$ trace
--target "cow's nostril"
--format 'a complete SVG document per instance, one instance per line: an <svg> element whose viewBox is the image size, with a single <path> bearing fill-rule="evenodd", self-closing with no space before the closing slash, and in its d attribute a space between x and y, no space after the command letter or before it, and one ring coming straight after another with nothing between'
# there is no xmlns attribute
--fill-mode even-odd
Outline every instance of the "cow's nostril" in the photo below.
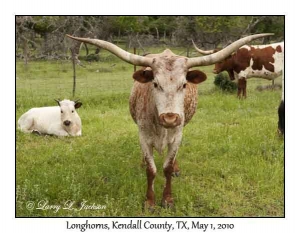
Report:
<svg viewBox="0 0 300 233"><path fill-rule="evenodd" d="M168 124L172 124L176 122L179 116L177 115L179 114L170 113L166 113L168 114L165 114L163 118L164 122Z"/></svg>
<svg viewBox="0 0 300 233"><path fill-rule="evenodd" d="M72 123L68 120L66 120L65 122L64 120L64 125L68 126Z"/></svg>
<svg viewBox="0 0 300 233"><path fill-rule="evenodd" d="M171 113L164 113L159 116L159 120L161 125L167 128L172 128L177 126L180 125L181 121L179 114Z"/></svg>

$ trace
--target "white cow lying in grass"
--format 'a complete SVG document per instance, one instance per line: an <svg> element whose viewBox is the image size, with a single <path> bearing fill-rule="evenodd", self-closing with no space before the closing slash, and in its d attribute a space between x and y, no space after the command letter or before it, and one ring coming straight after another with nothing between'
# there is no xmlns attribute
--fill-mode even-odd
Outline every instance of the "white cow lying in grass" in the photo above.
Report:
<svg viewBox="0 0 300 233"><path fill-rule="evenodd" d="M81 136L81 120L75 109L79 108L83 104L79 101L61 100L56 100L59 106L43 107L37 108L33 108L28 111L22 115L18 121L18 126L22 132L29 133L36 132L40 134L46 134L60 136Z"/></svg>

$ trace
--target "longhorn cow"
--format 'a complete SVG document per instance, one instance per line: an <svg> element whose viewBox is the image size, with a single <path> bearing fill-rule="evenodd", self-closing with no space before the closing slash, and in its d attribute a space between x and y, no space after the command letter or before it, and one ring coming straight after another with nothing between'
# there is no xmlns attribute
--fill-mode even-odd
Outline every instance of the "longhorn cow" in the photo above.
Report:
<svg viewBox="0 0 300 233"><path fill-rule="evenodd" d="M273 80L282 74L283 69L284 55L284 42L280 42L282 43L277 43L265 45L245 45L238 49L235 53L231 54L227 57L221 61L216 63L214 68L213 73L218 74L223 71L227 71L231 80L237 80L238 84L238 97L240 98L242 93L243 97L246 98L247 79L252 77L256 77L271 80ZM192 41L195 49L200 53L204 55L212 54L219 50L216 49L207 51L199 49L193 41Z"/></svg>
<svg viewBox="0 0 300 233"><path fill-rule="evenodd" d="M182 136L183 128L192 118L196 110L198 94L196 85L206 80L206 75L202 71L189 69L198 66L204 66L213 64L223 60L240 47L254 39L266 36L274 35L269 33L247 36L233 43L219 52L203 57L189 58L177 55L167 48L163 53L144 56L132 54L111 43L102 40L86 38L80 38L66 35L75 40L91 44L107 50L126 62L135 65L144 67L133 74L134 82L129 101L131 115L134 121L138 125L140 144L146 164L147 183L147 187L145 207L151 209L155 206L154 191L154 179L157 171L153 156L153 149L156 149L160 154L168 146L167 156L163 165L164 174L166 181L163 193L162 204L164 207L173 205L173 200L171 192L171 181L174 170L178 170L177 164L175 159L181 142Z"/></svg>

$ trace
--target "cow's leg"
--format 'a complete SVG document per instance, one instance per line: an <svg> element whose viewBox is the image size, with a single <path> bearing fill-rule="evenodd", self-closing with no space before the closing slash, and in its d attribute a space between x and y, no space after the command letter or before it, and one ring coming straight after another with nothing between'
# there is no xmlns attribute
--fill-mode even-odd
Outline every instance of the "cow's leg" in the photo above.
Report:
<svg viewBox="0 0 300 233"><path fill-rule="evenodd" d="M243 97L246 98L246 91L247 85L247 81L244 77L244 81L243 92Z"/></svg>
<svg viewBox="0 0 300 233"><path fill-rule="evenodd" d="M169 152L166 160L164 164L163 169L166 180L166 181L163 193L162 204L163 207L172 207L173 205L173 201L171 189L171 184L172 176L174 169L174 163L177 152L177 150L169 150Z"/></svg>
<svg viewBox="0 0 300 233"><path fill-rule="evenodd" d="M28 114L24 113L26 114L22 115L18 122L18 126L22 132L27 133L32 133L33 129L32 131L33 124L34 126L34 121L33 117L32 117Z"/></svg>
<svg viewBox="0 0 300 233"><path fill-rule="evenodd" d="M39 131L34 129L33 131L32 129L32 134L41 135L42 135Z"/></svg>
<svg viewBox="0 0 300 233"><path fill-rule="evenodd" d="M241 98L241 94L242 92L242 96L245 97L246 97L246 80L243 76L242 78L239 78L238 81L238 98Z"/></svg>
<svg viewBox="0 0 300 233"><path fill-rule="evenodd" d="M178 177L180 175L180 171L177 160L175 158L173 165L173 174L171 174L175 177Z"/></svg>
<svg viewBox="0 0 300 233"><path fill-rule="evenodd" d="M156 168L153 156L153 148L151 144L147 143L147 137L142 136L142 134L140 134L140 143L146 167L147 183L146 200L145 205L145 209L147 209L152 210L155 204L154 185L154 181L156 173Z"/></svg>
<svg viewBox="0 0 300 233"><path fill-rule="evenodd" d="M242 80L240 79L238 79L238 90L237 97L240 98L241 98L242 86Z"/></svg>
<svg viewBox="0 0 300 233"><path fill-rule="evenodd" d="M65 130L62 129L58 129L60 130L57 130L52 133L49 133L60 137L70 136L69 135Z"/></svg>
<svg viewBox="0 0 300 233"><path fill-rule="evenodd" d="M163 166L164 176L165 174L166 181L163 193L162 204L163 207L172 207L173 205L173 201L171 189L171 185L172 175L174 171L174 165L175 159L177 154L181 139L181 135L179 135L179 136L177 139L175 138L173 143L168 144L168 154Z"/></svg>
<svg viewBox="0 0 300 233"><path fill-rule="evenodd" d="M146 199L147 197L146 203L146 207L153 207L155 204L154 185L154 181L156 173L156 167L154 161L153 156L149 156L145 158L146 160L146 166L147 182L147 186Z"/></svg>

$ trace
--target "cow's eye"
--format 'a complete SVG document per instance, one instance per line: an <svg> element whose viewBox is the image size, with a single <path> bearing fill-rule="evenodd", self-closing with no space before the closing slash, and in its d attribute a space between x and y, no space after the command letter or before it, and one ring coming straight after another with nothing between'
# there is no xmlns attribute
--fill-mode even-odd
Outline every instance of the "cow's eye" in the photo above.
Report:
<svg viewBox="0 0 300 233"><path fill-rule="evenodd" d="M186 84L187 83L183 84L183 88L186 88Z"/></svg>
<svg viewBox="0 0 300 233"><path fill-rule="evenodd" d="M158 86L158 84L157 83L153 83L155 88L159 87Z"/></svg>
<svg viewBox="0 0 300 233"><path fill-rule="evenodd" d="M74 110L72 110L72 113L74 113Z"/></svg>
<svg viewBox="0 0 300 233"><path fill-rule="evenodd" d="M61 112L62 113L63 113L62 109Z"/></svg>

